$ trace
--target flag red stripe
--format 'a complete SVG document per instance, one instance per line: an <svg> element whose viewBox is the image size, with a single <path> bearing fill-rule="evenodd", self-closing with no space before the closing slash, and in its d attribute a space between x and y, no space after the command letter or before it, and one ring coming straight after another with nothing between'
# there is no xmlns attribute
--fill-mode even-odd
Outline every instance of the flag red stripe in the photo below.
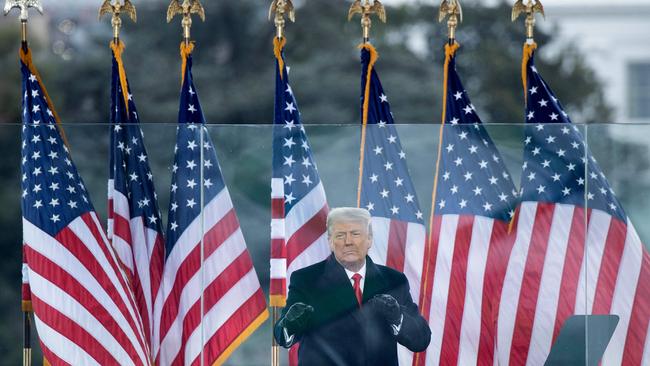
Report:
<svg viewBox="0 0 650 366"><path fill-rule="evenodd" d="M494 220L488 253L484 277L481 313L481 327L479 340L477 365L493 366L494 356L494 346L496 339L496 328L498 312L508 261L514 244L516 229L515 226L509 234L509 223L498 220Z"/></svg>
<svg viewBox="0 0 650 366"><path fill-rule="evenodd" d="M271 211L272 219L282 219L284 218L285 210L285 202L283 198L273 198L271 201Z"/></svg>
<svg viewBox="0 0 650 366"><path fill-rule="evenodd" d="M110 220L114 218L114 201L113 197L109 197L107 207L108 205L108 219ZM110 188L109 190L109 195L110 193Z"/></svg>
<svg viewBox="0 0 650 366"><path fill-rule="evenodd" d="M511 349L510 350L510 365L525 365L527 360L534 320L542 273L547 249L554 209L555 204L537 203L537 209L530 242L523 276L521 284L518 306L515 322L516 326L513 333Z"/></svg>
<svg viewBox="0 0 650 366"><path fill-rule="evenodd" d="M459 217L455 240L447 302L445 322L441 348L440 365L456 365L458 361L458 357L460 337L465 299L466 288L467 265L469 254L469 249L471 242L474 218L475 217L463 215Z"/></svg>
<svg viewBox="0 0 650 366"><path fill-rule="evenodd" d="M203 297L203 302L204 314L208 312L237 282L253 268L252 262L247 251L244 251L218 276L211 283L206 286ZM198 300L190 307L183 320L181 343L180 350L171 365L180 365L184 364L185 350L186 343L191 334L199 327L202 319L201 312L201 299Z"/></svg>
<svg viewBox="0 0 650 366"><path fill-rule="evenodd" d="M291 237L287 242L287 267L289 267L293 261L295 259L306 249L319 238L323 235L323 230L326 226L326 222L328 211L328 206L324 205L318 212L301 226Z"/></svg>
<svg viewBox="0 0 650 366"><path fill-rule="evenodd" d="M286 279L271 279L270 282L270 290L269 288L270 295L284 295L286 294L285 290L286 286Z"/></svg>
<svg viewBox="0 0 650 366"><path fill-rule="evenodd" d="M150 267L149 269L151 289L151 299L156 299L161 284L165 255L164 239L162 235L157 234L150 260Z"/></svg>
<svg viewBox="0 0 650 366"><path fill-rule="evenodd" d="M40 320L81 348L96 361L102 365L119 365L119 362L114 358L112 354L105 349L102 344L89 333L75 322L36 296L33 296L33 303ZM132 359L136 365L143 364L137 359Z"/></svg>
<svg viewBox="0 0 650 366"><path fill-rule="evenodd" d="M218 358L220 354L231 345L244 329L248 328L255 319L266 310L266 302L261 287L255 293L242 304L222 326L205 344L203 356L204 364L209 364ZM200 355L192 363L192 365L200 365Z"/></svg>
<svg viewBox="0 0 650 366"><path fill-rule="evenodd" d="M96 258L95 254L91 252L81 240L68 228L68 227L64 227L57 235L55 239L61 243L75 257L79 260L82 264L93 276L104 290L109 294L115 294L111 297L118 309L127 320L129 324L136 336L141 347L145 349L142 335L134 323L138 319L134 319L128 310L128 306L122 299L115 285L110 279ZM126 290L127 295L132 309L137 309L129 295L131 290ZM109 259L108 261L111 265L115 265L114 261ZM120 278L119 272L116 272L116 277ZM103 247L103 242L100 242L100 247ZM29 267L33 270L36 269Z"/></svg>
<svg viewBox="0 0 650 366"><path fill-rule="evenodd" d="M644 248L641 266L641 271L637 282L637 286L635 295L623 354L622 365L628 365L632 366L641 365L650 317L650 305L648 297L650 293L650 256Z"/></svg>
<svg viewBox="0 0 650 366"><path fill-rule="evenodd" d="M279 259L285 258L285 246L284 239L272 239L271 242L271 258L281 258Z"/></svg>
<svg viewBox="0 0 650 366"><path fill-rule="evenodd" d="M138 358L137 352L132 342L116 321L112 314L101 304L96 299L86 288L67 272L49 259L30 247L26 247L26 253L30 262L34 264L36 269L31 269L44 278L46 278L64 292L74 299L98 320L103 326L123 347L130 357L134 360ZM38 313L40 318L42 314Z"/></svg>
<svg viewBox="0 0 650 366"><path fill-rule="evenodd" d="M625 246L625 242L627 230L625 223L616 218L612 217L599 270L592 311L593 314L609 314L613 298L614 290L621 260Z"/></svg>
<svg viewBox="0 0 650 366"><path fill-rule="evenodd" d="M551 344L554 343L565 320L574 313L579 279L582 266L584 259L584 255L586 232L585 211L583 207L575 206L566 251L561 282L558 284L560 287L552 341ZM591 210L587 211L588 221Z"/></svg>
<svg viewBox="0 0 650 366"><path fill-rule="evenodd" d="M403 221L395 220L390 220L390 225L388 238L387 259L386 265L401 272L404 272L405 252L408 223Z"/></svg>
<svg viewBox="0 0 650 366"><path fill-rule="evenodd" d="M131 229L130 222L125 218L116 212L113 218L113 234L123 240L132 247L133 243L131 233Z"/></svg>
<svg viewBox="0 0 650 366"><path fill-rule="evenodd" d="M178 308L180 300L180 296L187 281L200 269L201 263L201 243L199 241L179 266L172 288L167 297L163 305L160 329L161 340L164 338L178 314ZM228 238L239 228L235 212L232 208L224 217L205 234L204 245L204 255L206 259L212 253ZM175 245L182 245L178 243Z"/></svg>
<svg viewBox="0 0 650 366"><path fill-rule="evenodd" d="M49 364L53 366L71 366L70 364L60 358L55 354L41 341L40 342L41 350L43 354L44 359L48 361Z"/></svg>

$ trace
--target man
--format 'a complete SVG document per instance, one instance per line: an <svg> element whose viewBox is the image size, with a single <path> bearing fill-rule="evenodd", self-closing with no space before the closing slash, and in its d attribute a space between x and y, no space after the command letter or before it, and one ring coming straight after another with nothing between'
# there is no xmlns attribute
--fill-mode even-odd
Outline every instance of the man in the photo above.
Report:
<svg viewBox="0 0 650 366"><path fill-rule="evenodd" d="M429 344L431 332L426 321L419 314L417 305L411 299L408 282L404 274L384 266L374 264L367 254L372 244L371 218L368 210L357 208L337 208L330 211L327 219L328 239L332 254L323 261L294 272L291 276L287 304L274 328L274 335L279 344L287 348L299 341L300 345L298 357L300 366L338 365L353 366L398 365L397 342L415 352L424 351Z"/></svg>

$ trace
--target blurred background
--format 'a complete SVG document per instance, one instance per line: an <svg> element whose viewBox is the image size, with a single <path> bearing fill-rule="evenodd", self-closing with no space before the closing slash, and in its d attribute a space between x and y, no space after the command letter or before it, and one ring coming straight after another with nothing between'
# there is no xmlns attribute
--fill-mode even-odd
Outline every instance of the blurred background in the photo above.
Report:
<svg viewBox="0 0 650 366"><path fill-rule="evenodd" d="M645 243L650 242L650 228L642 223L650 214L650 111L650 34L647 30L650 4L647 0L622 0L615 2L599 0L545 0L546 20L538 17L536 40L539 46L536 64L585 136ZM269 0L204 0L207 22L195 21L192 31L196 44L193 73L224 173L263 287L268 288L270 162L274 89L273 23L267 20ZM291 80L331 206L355 204L358 167L360 72L358 44L362 38L358 19L348 23L346 18L350 0L296 0L297 23L287 25L285 56L291 68ZM30 41L35 60L69 136L73 154L100 216L105 218L108 139L108 119L111 58L108 43L112 35L108 18L96 20L101 1L42 0L46 15L30 15ZM443 47L446 40L446 25L437 23L437 1L413 0L386 0L388 24L373 23L372 40L380 55L377 67L392 108L409 161L410 170L423 208L428 211L441 110ZM464 0L464 21L458 29L458 70L482 120L488 124L517 181L520 170L523 105L521 85L521 49L525 38L523 20L510 22L511 2ZM133 0L138 12L137 25L124 18L122 38L126 45L124 61L141 118L162 208L167 207L180 78L180 20L165 23L167 0ZM0 350L0 365L16 365L21 363L20 262L21 244L19 188L20 128L19 24L15 16L0 18L0 203ZM230 358L228 365L264 365L269 363L271 334L268 322Z"/></svg>

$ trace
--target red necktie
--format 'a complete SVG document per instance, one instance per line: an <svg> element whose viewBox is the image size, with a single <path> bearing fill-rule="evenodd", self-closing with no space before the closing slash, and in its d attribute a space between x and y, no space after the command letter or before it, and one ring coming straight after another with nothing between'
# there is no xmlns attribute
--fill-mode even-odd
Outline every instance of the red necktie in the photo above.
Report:
<svg viewBox="0 0 650 366"><path fill-rule="evenodd" d="M358 303L361 308L362 302L362 293L360 283L362 277L360 274L356 273L352 276L352 278L354 282L353 286L354 292L358 302Z"/></svg>

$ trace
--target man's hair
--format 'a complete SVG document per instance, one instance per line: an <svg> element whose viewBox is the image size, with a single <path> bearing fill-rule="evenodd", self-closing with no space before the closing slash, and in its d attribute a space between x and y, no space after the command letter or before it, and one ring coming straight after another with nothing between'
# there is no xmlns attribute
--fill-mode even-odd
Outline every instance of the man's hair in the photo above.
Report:
<svg viewBox="0 0 650 366"><path fill-rule="evenodd" d="M343 222L360 222L367 226L368 234L372 236L371 216L368 210L363 208L349 207L339 207L333 209L329 211L327 218L327 229L328 237L331 236L331 230L332 226L336 223Z"/></svg>

